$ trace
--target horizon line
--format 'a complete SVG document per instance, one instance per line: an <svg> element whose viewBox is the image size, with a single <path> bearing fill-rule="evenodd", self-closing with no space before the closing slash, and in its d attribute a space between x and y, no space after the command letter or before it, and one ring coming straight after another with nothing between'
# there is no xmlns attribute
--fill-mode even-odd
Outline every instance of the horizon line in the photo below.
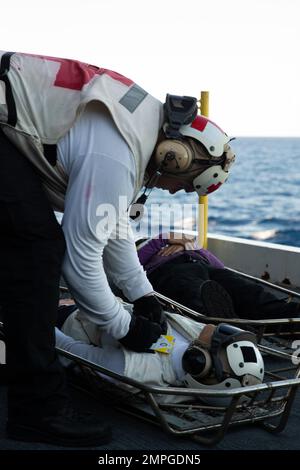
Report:
<svg viewBox="0 0 300 470"><path fill-rule="evenodd" d="M235 139L244 138L291 138L300 139L300 135L284 135L280 136L270 135L235 135L234 137Z"/></svg>

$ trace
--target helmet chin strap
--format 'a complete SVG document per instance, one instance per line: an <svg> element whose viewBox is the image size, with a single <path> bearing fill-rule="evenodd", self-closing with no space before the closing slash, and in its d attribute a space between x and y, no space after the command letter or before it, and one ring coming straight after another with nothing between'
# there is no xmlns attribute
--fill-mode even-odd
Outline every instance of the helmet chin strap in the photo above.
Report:
<svg viewBox="0 0 300 470"><path fill-rule="evenodd" d="M183 125L191 124L196 117L198 109L197 104L197 99L193 97L183 96L179 96L167 94L164 109L167 125L164 131L165 136L170 139L181 139L182 137L179 128ZM179 164L176 158L176 154L172 156L170 152L165 157L163 161L158 168L145 185L145 189L141 196L132 204L130 211L130 219L135 220L141 216L142 207L146 202L153 188L164 172L162 170L164 164L168 158L174 159L178 168L179 168ZM141 206L141 210L133 213L133 208L137 205Z"/></svg>
<svg viewBox="0 0 300 470"><path fill-rule="evenodd" d="M164 171L164 164L166 156L164 160L157 169L145 184L145 188L142 194L138 198L132 205L130 210L130 214L129 216L131 220L135 220L140 217L141 217L143 209L140 207L141 210L134 211L134 206L143 206L146 202L157 182L163 174L169 177L176 179L181 179L182 181L182 176L189 175L194 172L200 170L196 169L192 170L177 175L167 171ZM193 161L197 161L196 159Z"/></svg>
<svg viewBox="0 0 300 470"><path fill-rule="evenodd" d="M140 197L132 204L130 211L130 215L129 215L131 220L135 220L141 216L143 211L142 207L137 211L134 214L133 211L134 206L138 205L139 206L143 206L146 202L157 182L162 175L161 166L163 165L160 165L160 166L155 172L149 179L145 185L145 187L144 191Z"/></svg>

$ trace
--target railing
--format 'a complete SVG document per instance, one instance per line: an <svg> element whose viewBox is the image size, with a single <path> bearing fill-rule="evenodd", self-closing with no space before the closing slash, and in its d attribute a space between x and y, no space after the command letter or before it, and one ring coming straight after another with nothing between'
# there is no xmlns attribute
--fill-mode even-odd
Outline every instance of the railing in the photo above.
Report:
<svg viewBox="0 0 300 470"><path fill-rule="evenodd" d="M199 240L200 245L207 249L208 240L207 242L208 224L208 196L199 196L199 210L198 214L199 220L199 228L198 232L201 237L201 240ZM209 91L202 91L201 94L199 105L200 114L207 117L209 116Z"/></svg>

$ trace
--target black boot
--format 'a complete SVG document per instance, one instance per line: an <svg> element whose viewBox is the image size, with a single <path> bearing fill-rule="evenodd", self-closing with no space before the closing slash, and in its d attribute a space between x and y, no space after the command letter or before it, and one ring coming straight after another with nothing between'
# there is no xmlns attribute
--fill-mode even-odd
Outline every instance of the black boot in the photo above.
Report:
<svg viewBox="0 0 300 470"><path fill-rule="evenodd" d="M234 308L232 300L228 293L217 281L208 280L204 281L200 287L200 294L203 305L203 311L200 313L204 313L206 316L213 317L227 318L229 319L233 318L237 318Z"/></svg>
<svg viewBox="0 0 300 470"><path fill-rule="evenodd" d="M98 423L95 418L87 413L80 413L70 406L61 410L55 415L32 419L29 418L16 421L9 421L7 424L7 432L8 438L20 441L33 442L42 442L55 445L75 447L98 446L110 442L112 436L110 427L106 424Z"/></svg>

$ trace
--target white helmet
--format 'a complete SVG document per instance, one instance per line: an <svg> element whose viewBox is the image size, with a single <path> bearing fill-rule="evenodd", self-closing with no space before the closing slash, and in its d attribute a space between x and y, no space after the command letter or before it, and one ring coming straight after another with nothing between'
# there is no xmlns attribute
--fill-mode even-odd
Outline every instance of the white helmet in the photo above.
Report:
<svg viewBox="0 0 300 470"><path fill-rule="evenodd" d="M256 344L256 338L254 334L226 324L221 323L216 327L209 343L204 343L199 339L195 340L188 348L185 352L182 358L182 366L186 374L184 378L184 382L187 387L205 390L219 389L226 390L258 384L262 383L264 375L264 364L262 356Z"/></svg>
<svg viewBox="0 0 300 470"><path fill-rule="evenodd" d="M224 131L212 121L205 117L198 115L190 125L184 125L180 127L180 132L183 136L192 138L200 142L205 148L211 157L209 161L211 166L198 175L193 181L193 185L196 192L201 196L209 194L218 189L221 185L227 181L229 174L229 169L234 162L235 156L228 143L229 143L230 139Z"/></svg>
<svg viewBox="0 0 300 470"><path fill-rule="evenodd" d="M199 141L206 149L209 154L213 157L219 157L223 156L225 144L229 142L230 139L226 133L217 125L212 121L206 117L201 115L197 115L195 119L191 123L187 125L183 125L179 128L180 134L186 137L190 137L195 139Z"/></svg>
<svg viewBox="0 0 300 470"><path fill-rule="evenodd" d="M197 114L197 102L196 98L183 96L167 95L164 107L165 110L166 122L163 127L166 139L159 143L156 149L156 160L164 172L170 175L188 175L196 172L197 176L194 178L192 183L195 190L199 195L206 195L218 189L227 179L229 175L228 171L236 158L229 145L230 138L222 129L209 119L203 116ZM199 143L204 147L206 154L198 158L197 154L191 146L186 138L190 138ZM201 163L202 169L195 169L194 163L197 161Z"/></svg>

